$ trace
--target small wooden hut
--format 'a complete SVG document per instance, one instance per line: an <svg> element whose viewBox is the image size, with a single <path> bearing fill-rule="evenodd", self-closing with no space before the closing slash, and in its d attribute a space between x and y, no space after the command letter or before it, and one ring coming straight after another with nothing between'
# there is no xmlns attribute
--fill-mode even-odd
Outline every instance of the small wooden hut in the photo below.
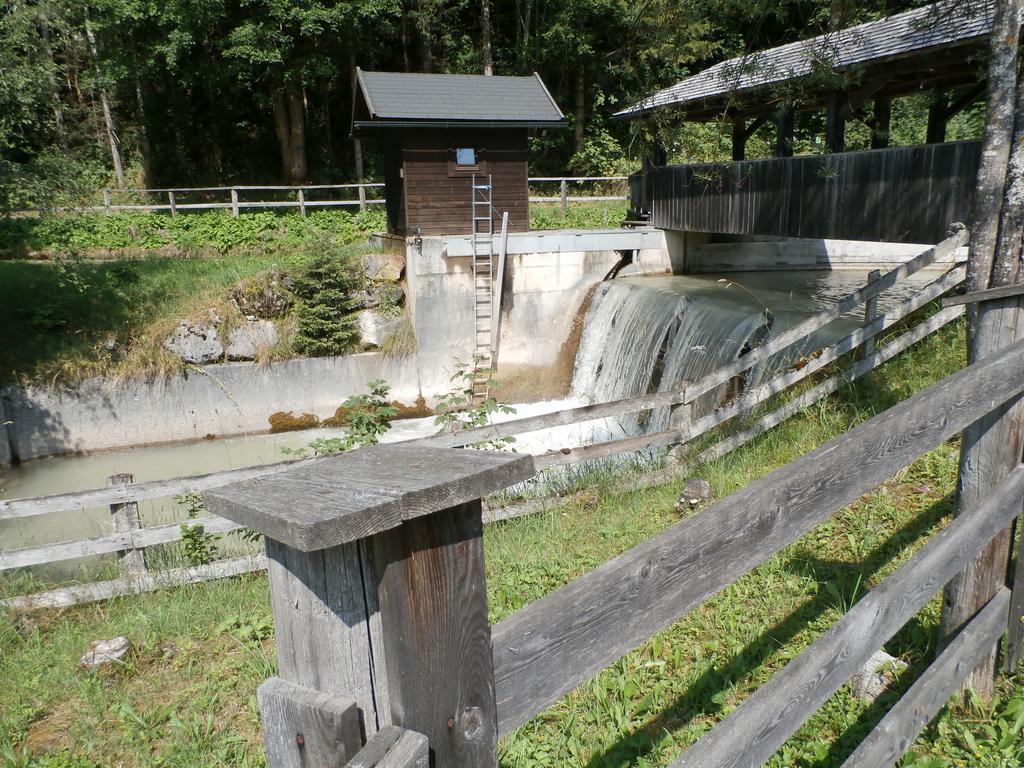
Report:
<svg viewBox="0 0 1024 768"><path fill-rule="evenodd" d="M383 140L385 157L385 190L389 232L400 235L459 235L473 231L472 179L478 184L491 183L490 202L496 212L508 211L510 232L529 229L527 139L529 130L563 126L566 120L538 75L522 77L370 72L357 69L353 113L353 132L356 137L376 137Z"/></svg>

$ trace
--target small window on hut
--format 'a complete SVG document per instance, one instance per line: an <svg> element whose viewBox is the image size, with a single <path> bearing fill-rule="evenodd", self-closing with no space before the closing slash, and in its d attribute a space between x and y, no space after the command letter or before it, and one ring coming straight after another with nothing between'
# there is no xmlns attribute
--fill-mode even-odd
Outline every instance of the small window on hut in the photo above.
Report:
<svg viewBox="0 0 1024 768"><path fill-rule="evenodd" d="M456 165L460 167L477 166L476 156L476 152L474 148L458 148L455 150L456 154Z"/></svg>

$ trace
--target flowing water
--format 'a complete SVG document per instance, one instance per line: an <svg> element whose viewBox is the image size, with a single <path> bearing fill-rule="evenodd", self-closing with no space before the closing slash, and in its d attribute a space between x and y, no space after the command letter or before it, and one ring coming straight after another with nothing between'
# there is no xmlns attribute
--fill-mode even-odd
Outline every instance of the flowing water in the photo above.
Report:
<svg viewBox="0 0 1024 768"><path fill-rule="evenodd" d="M571 392L565 400L516 406L516 414L500 417L504 420L671 388L686 380L696 380L865 284L867 273L818 271L622 278L599 285L588 312L578 351ZM286 458L284 450L306 447L315 438L336 435L337 431L321 429L273 435L266 434L34 460L10 469L0 469L0 499L66 492L100 486L110 474L130 472L138 482L276 462ZM641 424L633 417L600 420L523 435L517 439L516 450L534 453L668 428L669 410L665 408L646 414ZM47 516L31 520L0 522L0 548L7 549L109 533L109 511L94 509ZM802 354L817 349L848 333L862 322L863 308L819 330L812 339L761 364L747 378L753 383ZM182 519L183 506L169 498L139 504L144 526ZM431 434L436 428L432 418L396 421L384 440L390 442ZM935 276L918 274L880 297L879 309L894 305ZM52 575L70 575L81 564L70 562L48 572ZM698 402L698 410L712 408L721 391L710 394Z"/></svg>

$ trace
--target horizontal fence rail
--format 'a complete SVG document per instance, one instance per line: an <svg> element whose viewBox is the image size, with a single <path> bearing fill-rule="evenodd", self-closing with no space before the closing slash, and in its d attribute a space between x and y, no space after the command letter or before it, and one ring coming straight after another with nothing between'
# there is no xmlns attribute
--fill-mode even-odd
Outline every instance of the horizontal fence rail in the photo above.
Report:
<svg viewBox="0 0 1024 768"><path fill-rule="evenodd" d="M984 414L1019 394L1024 368L1024 342L1018 342L1000 354L962 370L691 517L499 622L492 631L500 735L508 733L681 617L916 459L956 434Z"/></svg>
<svg viewBox="0 0 1024 768"><path fill-rule="evenodd" d="M722 768L744 768L766 762L778 748L889 639L987 546L990 540L1019 516L1024 495L1024 469L1018 466L1007 480L992 491L992 496L972 514L958 517L904 565L868 593L833 626L768 681L676 761L672 768L694 768L713 765Z"/></svg>
<svg viewBox="0 0 1024 768"><path fill-rule="evenodd" d="M85 206L84 210L111 213L117 211L144 211L167 212L174 216L183 211L216 210L230 210L236 218L243 210L285 208L298 209L304 216L309 209L358 206L360 210L367 210L368 206L386 204L385 198L374 194L385 187L384 182L301 185L245 185L175 188L143 188L105 189L101 190L102 204ZM593 177L530 177L528 183L546 185L557 183L560 187L556 196L530 196L528 201L536 203L559 203L564 214L569 203L625 201L629 198L624 189L629 177L623 176L597 176ZM622 194L575 194L570 191L579 184L604 185L623 184ZM275 192L289 195L288 199L241 199L257 192ZM356 197L341 199L325 199L323 193L330 190L351 192ZM158 197L166 202L119 202L127 195L142 197ZM39 213L38 208L14 212L20 214ZM198 201L182 201L183 197L194 198L205 198ZM212 201L209 197L225 198Z"/></svg>
<svg viewBox="0 0 1024 768"><path fill-rule="evenodd" d="M667 431L555 451L535 457L537 469L582 462L662 446L686 444L749 412L859 347L872 343L879 335L963 281L964 267L954 267L884 313L866 315L864 324L836 342L806 358L804 363L745 392L743 397L695 420L688 420ZM24 519L63 511L121 505L207 490L230 483L267 476L326 459L317 457L203 475L139 483L117 483L105 488L34 498L0 500L0 520ZM652 408L677 405L694 400L694 392L706 392L768 356L756 351L700 380L678 389L518 419L459 432L448 432L408 442L433 447L459 447L557 426L619 416ZM947 308L889 342L849 368L839 372L735 434L724 437L698 456L699 460L712 460L734 449L895 356L909 346L960 317L963 306ZM148 546L173 542L182 538L178 523L99 535L92 538L0 552L0 570L32 566L95 555L144 550ZM795 327L768 343L775 352L800 341L855 306L873 299L884 289L926 267L956 248L966 234L959 233ZM73 599L77 593L90 600L90 591L72 587L39 595L41 605ZM211 515L200 521L209 533L227 533L242 527ZM150 583L129 578L105 582L107 590L116 595ZM506 515L497 509L490 519L503 519Z"/></svg>

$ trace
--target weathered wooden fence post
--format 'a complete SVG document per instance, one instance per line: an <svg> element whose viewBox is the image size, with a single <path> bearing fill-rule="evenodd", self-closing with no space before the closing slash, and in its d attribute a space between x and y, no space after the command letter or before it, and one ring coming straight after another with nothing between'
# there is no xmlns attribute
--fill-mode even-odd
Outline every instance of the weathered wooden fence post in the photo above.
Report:
<svg viewBox="0 0 1024 768"><path fill-rule="evenodd" d="M864 314L864 325L867 326L877 317L878 298L875 296L866 300ZM870 357L874 352L875 348L875 337L873 336L864 341L861 357L864 358ZM877 269L870 272L867 279L867 284L870 285L880 279L881 275L881 271Z"/></svg>
<svg viewBox="0 0 1024 768"><path fill-rule="evenodd" d="M494 768L497 764L497 720L483 560L481 497L534 475L531 456L491 452L387 445L341 454L274 476L245 481L205 493L209 510L265 533L280 674L259 689L269 766L275 768L311 765L311 755L334 755L318 765L343 765L362 744L354 744L353 713L357 712L366 750L380 749L381 742L410 745L386 725L425 735L435 768Z"/></svg>
<svg viewBox="0 0 1024 768"><path fill-rule="evenodd" d="M174 190L168 190L168 198L170 209L171 216L174 217L177 215L176 198Z"/></svg>
<svg viewBox="0 0 1024 768"><path fill-rule="evenodd" d="M107 189L103 189L102 192L103 204L105 212L108 216L112 214L111 199L110 191Z"/></svg>
<svg viewBox="0 0 1024 768"><path fill-rule="evenodd" d="M358 187L359 211L366 211L367 207L367 201L365 185L364 187L361 183Z"/></svg>
<svg viewBox="0 0 1024 768"><path fill-rule="evenodd" d="M132 501L124 503L112 504L110 508L114 532L130 532L139 530L141 526L137 502ZM143 550L135 549L127 549L118 553L122 571L126 576L135 575L146 572L146 567ZM107 486L127 485L134 482L133 474L116 474L108 477Z"/></svg>
<svg viewBox="0 0 1024 768"><path fill-rule="evenodd" d="M567 179L560 179L560 204L561 214L563 218L567 215Z"/></svg>
<svg viewBox="0 0 1024 768"><path fill-rule="evenodd" d="M1017 83L1017 55L1021 13L1024 5L1020 0L999 0L995 5L988 74L988 120L975 196L966 287L970 293L1024 282L1021 266L1021 242L1024 229L1021 200L1024 195L1024 88ZM1003 405L963 430L956 515L971 514L1021 461L1024 444L1024 401L1018 398ZM1005 583L1011 543L1010 528L994 538L981 555L945 587L940 633L949 640ZM973 364L995 354L1024 335L1024 308L1019 297L985 300L968 309L968 361ZM996 649L966 678L963 687L974 689L984 701L993 695Z"/></svg>
<svg viewBox="0 0 1024 768"><path fill-rule="evenodd" d="M306 215L306 204L304 191L301 187L298 190L298 202L300 213L304 218Z"/></svg>
<svg viewBox="0 0 1024 768"><path fill-rule="evenodd" d="M236 218L239 216L239 199L238 192L235 188L230 189L231 204L232 216Z"/></svg>

